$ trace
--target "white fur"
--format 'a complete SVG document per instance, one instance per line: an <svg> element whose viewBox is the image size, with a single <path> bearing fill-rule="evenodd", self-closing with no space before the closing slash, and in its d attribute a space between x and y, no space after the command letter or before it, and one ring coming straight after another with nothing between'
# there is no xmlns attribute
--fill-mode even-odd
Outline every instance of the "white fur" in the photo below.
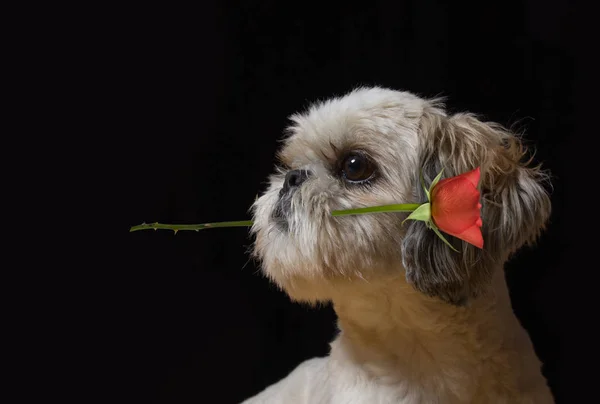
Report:
<svg viewBox="0 0 600 404"><path fill-rule="evenodd" d="M305 114L292 116L293 123L280 156L286 166L271 178L271 187L254 205L255 255L261 260L265 274L296 300L305 302L332 301L339 319L340 333L332 344L330 356L306 361L285 378L243 403L553 403L530 340L512 311L502 267L509 254L540 230L547 215L535 216L534 202L548 211L546 197L535 181L535 172L516 161L501 145L507 134L484 124L446 115L439 103L422 99L409 93L372 88L356 90L346 96L313 106ZM418 183L414 181L424 155L440 137L453 140L451 150L443 159L459 171L467 171L461 164L482 165L482 181L489 193L481 192L493 203L496 194L514 201L519 220L530 220L530 234L518 229L503 215L489 211L490 222L498 218L498 229L489 229L487 254L482 279L456 271L468 286L468 304L451 304L435 295L439 285L430 286L427 282L447 278L430 278L424 268L412 268L410 278L403 262L402 246L409 230L400 224L405 215L383 214L335 218L330 216L330 210L390 203L416 202ZM378 164L377 178L371 187L346 186L336 174L336 163L346 150L366 150ZM278 228L271 217L287 169L310 169L313 174L292 197L288 231ZM475 257L473 250L462 243L466 257ZM461 132L462 123L469 127Z"/></svg>

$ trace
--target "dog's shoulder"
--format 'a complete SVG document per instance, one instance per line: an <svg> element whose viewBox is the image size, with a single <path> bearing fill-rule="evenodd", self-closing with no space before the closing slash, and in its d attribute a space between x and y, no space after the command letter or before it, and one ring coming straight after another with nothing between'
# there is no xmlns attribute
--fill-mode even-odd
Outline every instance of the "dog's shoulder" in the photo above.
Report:
<svg viewBox="0 0 600 404"><path fill-rule="evenodd" d="M330 402L328 396L330 392L329 383L329 379L327 376L328 358L315 358L305 361L299 365L287 376L278 382L268 387L257 395L246 400L241 404L260 404L283 403L309 403Z"/></svg>
<svg viewBox="0 0 600 404"><path fill-rule="evenodd" d="M373 402L382 403L405 403L410 404L422 401L411 399L402 388L404 384L389 385L385 383L379 383L366 373L364 369L356 364L330 357L307 360L294 369L287 377L268 387L256 396L246 400L241 404L268 404L275 403L306 404L369 403Z"/></svg>

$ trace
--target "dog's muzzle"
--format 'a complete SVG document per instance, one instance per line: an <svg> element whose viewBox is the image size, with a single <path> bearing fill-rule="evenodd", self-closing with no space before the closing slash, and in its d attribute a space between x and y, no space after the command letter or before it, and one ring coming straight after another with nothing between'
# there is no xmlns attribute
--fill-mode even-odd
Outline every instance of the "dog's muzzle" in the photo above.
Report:
<svg viewBox="0 0 600 404"><path fill-rule="evenodd" d="M286 174L283 185L279 193L279 198L273 210L272 217L280 226L286 229L288 224L287 218L291 213L291 200L294 194L307 179L309 179L312 174L309 170L291 170Z"/></svg>

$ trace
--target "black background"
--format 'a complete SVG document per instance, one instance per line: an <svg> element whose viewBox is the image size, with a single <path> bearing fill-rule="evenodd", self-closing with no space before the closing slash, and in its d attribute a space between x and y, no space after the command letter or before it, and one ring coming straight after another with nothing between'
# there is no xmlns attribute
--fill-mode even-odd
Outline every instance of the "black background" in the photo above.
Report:
<svg viewBox="0 0 600 404"><path fill-rule="evenodd" d="M577 9L568 2L523 1L481 2L476 6L414 1L325 4L310 5L273 1L226 3L206 2L196 10L146 7L125 12L116 20L120 31L105 67L114 89L107 112L119 122L111 128L121 164L116 195L123 218L116 231L125 234L130 226L144 222L193 223L250 218L247 211L273 168L275 151L290 114L305 108L312 101L342 94L359 85L375 85L411 91L427 97L445 95L450 111L471 111L522 132L537 151L535 158L553 173L553 213L549 227L536 248L522 250L506 267L515 311L531 336L557 402L567 403L591 386L584 379L595 372L581 367L575 345L586 347L587 325L574 321L576 311L589 320L593 306L581 303L583 271L573 222L569 218L581 195L573 182L581 175L582 145L591 137L583 97L591 83L583 79L582 44L591 39ZM245 229L220 229L197 233L154 231L127 234L110 282L113 313L109 338L119 349L111 371L135 402L143 396L157 402L239 402L286 375L304 359L325 354L335 333L335 315L329 305L314 309L295 304L262 277L246 252L252 242Z"/></svg>

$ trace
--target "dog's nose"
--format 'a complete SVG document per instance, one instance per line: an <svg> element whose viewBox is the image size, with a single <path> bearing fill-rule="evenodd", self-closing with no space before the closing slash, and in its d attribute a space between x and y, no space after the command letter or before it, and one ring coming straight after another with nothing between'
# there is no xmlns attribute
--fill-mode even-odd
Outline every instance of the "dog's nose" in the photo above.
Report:
<svg viewBox="0 0 600 404"><path fill-rule="evenodd" d="M311 174L309 170L291 170L286 174L282 191L284 194L290 190L298 187L304 182L308 179Z"/></svg>

